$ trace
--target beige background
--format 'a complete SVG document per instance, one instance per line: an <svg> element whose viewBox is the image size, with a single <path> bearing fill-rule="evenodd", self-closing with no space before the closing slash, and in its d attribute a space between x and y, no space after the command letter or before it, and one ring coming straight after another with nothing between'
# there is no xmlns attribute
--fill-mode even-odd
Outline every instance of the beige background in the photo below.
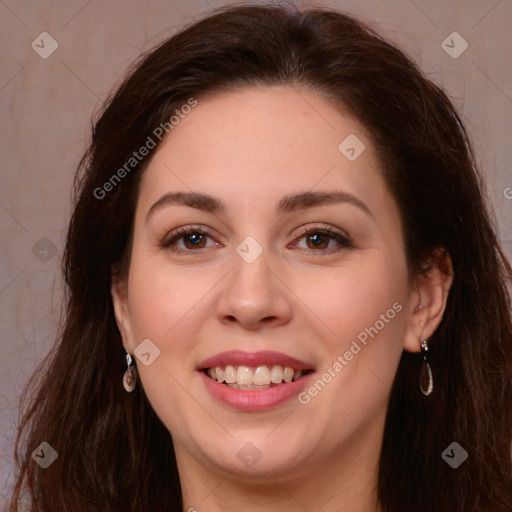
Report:
<svg viewBox="0 0 512 512"><path fill-rule="evenodd" d="M0 209L0 304L1 334L0 381L1 385L0 418L0 500L12 483L12 448L17 418L18 397L32 371L53 343L62 295L60 264L70 208L71 186L75 168L88 140L92 113L98 111L109 90L118 84L126 68L139 54L175 32L182 24L197 19L212 8L232 3L212 0L154 0L145 2L82 0L44 2L40 1L0 0L0 41L1 49L0 82L1 138ZM429 77L447 90L468 127L487 180L489 201L496 215L501 237L508 255L512 256L512 189L510 124L512 120L512 0L423 0L302 2L297 5L330 5L356 14L369 21L412 56ZM30 45L44 30L58 42L58 49L46 59L41 58ZM455 30L469 43L468 49L455 60L440 45Z"/></svg>

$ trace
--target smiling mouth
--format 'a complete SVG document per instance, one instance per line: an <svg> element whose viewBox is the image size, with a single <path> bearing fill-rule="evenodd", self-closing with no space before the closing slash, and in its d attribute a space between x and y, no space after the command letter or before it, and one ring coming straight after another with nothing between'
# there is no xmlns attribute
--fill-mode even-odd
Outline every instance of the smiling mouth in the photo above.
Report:
<svg viewBox="0 0 512 512"><path fill-rule="evenodd" d="M207 376L213 380L234 389L247 390L264 390L294 382L302 378L313 370L307 369L295 369L289 366L275 365L243 366L227 365L225 366L217 366L205 369L204 371Z"/></svg>

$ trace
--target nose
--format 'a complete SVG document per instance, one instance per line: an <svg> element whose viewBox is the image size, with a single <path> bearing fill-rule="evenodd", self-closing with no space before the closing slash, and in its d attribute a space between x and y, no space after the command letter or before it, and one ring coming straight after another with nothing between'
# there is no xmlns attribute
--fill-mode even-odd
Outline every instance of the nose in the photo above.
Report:
<svg viewBox="0 0 512 512"><path fill-rule="evenodd" d="M246 329L256 330L284 325L289 322L292 316L292 292L286 287L283 273L278 261L270 257L268 252L264 250L254 261L246 260L233 250L233 268L222 282L223 289L217 304L216 311L218 319L225 324L238 324Z"/></svg>

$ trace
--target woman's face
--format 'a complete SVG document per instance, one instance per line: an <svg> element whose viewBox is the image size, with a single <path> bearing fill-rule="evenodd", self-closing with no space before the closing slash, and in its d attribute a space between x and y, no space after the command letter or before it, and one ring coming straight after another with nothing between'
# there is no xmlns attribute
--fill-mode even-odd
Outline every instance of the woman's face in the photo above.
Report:
<svg viewBox="0 0 512 512"><path fill-rule="evenodd" d="M126 350L135 355L141 383L153 408L172 435L180 468L196 466L265 480L270 472L276 478L299 476L355 458L376 460L391 386L406 339L416 339L411 320L411 299L398 209L383 180L376 153L363 126L315 93L288 87L257 87L201 100L173 128L154 155L142 179L135 218L133 246L126 296L116 288L116 312ZM231 383L219 382L206 373L213 366L212 374ZM189 194L209 196L201 201ZM169 196L180 193L182 197L172 201Z"/></svg>

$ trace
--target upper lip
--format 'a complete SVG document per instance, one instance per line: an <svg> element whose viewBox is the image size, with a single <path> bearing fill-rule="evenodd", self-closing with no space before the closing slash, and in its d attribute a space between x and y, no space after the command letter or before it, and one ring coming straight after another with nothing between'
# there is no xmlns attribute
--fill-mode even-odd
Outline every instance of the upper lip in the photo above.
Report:
<svg viewBox="0 0 512 512"><path fill-rule="evenodd" d="M273 351L269 351L247 352L239 350L233 350L220 353L206 359L197 366L197 370L203 370L219 366L231 365L238 366L242 365L246 366L275 365L287 366L297 370L310 370L314 369L313 365L282 353Z"/></svg>

